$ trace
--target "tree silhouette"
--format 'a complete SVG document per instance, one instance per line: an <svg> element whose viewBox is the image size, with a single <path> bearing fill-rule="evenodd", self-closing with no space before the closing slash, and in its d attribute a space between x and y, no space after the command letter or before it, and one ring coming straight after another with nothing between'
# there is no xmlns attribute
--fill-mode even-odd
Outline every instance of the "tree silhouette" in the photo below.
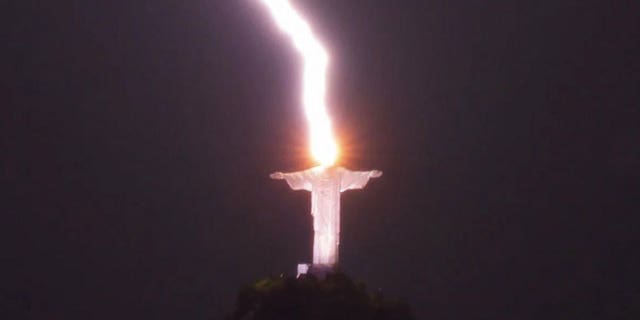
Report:
<svg viewBox="0 0 640 320"><path fill-rule="evenodd" d="M271 277L260 280L250 286L246 286L239 292L236 302L236 310L226 319L233 320L285 320L289 319L304 320L340 320L344 319L357 320L406 320L415 319L407 303L384 298L380 293L369 293L364 284L355 282L343 273L329 273L324 280L320 280L312 275L303 275L299 278L279 277Z"/></svg>

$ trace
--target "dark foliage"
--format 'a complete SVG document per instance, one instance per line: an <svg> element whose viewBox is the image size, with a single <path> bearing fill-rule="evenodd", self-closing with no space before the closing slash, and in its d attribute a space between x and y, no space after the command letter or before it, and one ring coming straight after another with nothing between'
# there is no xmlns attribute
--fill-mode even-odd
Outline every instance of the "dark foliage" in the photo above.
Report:
<svg viewBox="0 0 640 320"><path fill-rule="evenodd" d="M236 310L227 319L232 320L282 320L291 319L304 320L339 320L343 319L358 320L362 319L373 320L400 320L415 319L408 303L385 298L379 293L369 293L364 284L355 282L343 273L330 273L322 281L311 275L292 278L282 276L266 278L258 281L251 286L246 286L239 292L236 303Z"/></svg>

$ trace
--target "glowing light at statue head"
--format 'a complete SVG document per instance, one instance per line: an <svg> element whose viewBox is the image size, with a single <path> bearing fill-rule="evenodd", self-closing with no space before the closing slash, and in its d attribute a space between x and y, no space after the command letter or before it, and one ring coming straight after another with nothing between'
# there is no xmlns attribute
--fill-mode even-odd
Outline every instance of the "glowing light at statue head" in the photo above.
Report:
<svg viewBox="0 0 640 320"><path fill-rule="evenodd" d="M296 50L302 55L304 67L303 74L303 104L309 128L311 156L323 166L329 166L334 164L337 158L338 152L337 144L334 138L330 119L328 115L325 99L326 87L326 76L329 57L322 45L315 37L310 27L303 17L296 11L288 0L259 0L267 6L276 23L281 30L290 37Z"/></svg>

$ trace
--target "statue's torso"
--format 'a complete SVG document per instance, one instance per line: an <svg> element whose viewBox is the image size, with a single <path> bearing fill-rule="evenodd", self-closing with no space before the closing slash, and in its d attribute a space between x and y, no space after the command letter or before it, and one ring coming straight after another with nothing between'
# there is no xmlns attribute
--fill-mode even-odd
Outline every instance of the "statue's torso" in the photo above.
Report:
<svg viewBox="0 0 640 320"><path fill-rule="evenodd" d="M314 217L314 231L318 232L339 233L340 217L340 190L342 173L338 170L333 170L329 172L322 172L315 175L311 180L312 205L311 212Z"/></svg>

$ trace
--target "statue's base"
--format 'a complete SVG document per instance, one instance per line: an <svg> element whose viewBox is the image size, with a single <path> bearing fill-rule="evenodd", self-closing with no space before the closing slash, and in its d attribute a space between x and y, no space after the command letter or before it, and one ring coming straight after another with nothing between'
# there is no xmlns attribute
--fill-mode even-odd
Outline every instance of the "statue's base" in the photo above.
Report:
<svg viewBox="0 0 640 320"><path fill-rule="evenodd" d="M328 273L334 272L336 270L335 265L327 264L298 264L298 269L297 278L304 274L310 274L314 276L319 279L324 279Z"/></svg>

